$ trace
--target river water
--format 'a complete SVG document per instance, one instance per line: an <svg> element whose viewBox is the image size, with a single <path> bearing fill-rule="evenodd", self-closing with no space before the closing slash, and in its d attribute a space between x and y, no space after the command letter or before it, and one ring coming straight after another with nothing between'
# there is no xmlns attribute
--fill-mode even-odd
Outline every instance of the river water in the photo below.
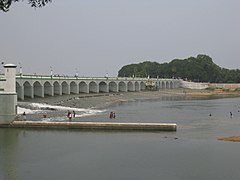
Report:
<svg viewBox="0 0 240 180"><path fill-rule="evenodd" d="M54 130L16 129L0 129L0 179L3 180L39 180L51 180L60 179L75 180L79 179L88 180L138 180L142 179L187 180L236 180L240 178L240 158L239 154L240 150L240 143L219 141L217 138L227 136L240 135L240 98L229 98L195 99L187 100L175 97L175 98L130 102L116 105L107 109L85 111L76 109L77 116L73 121L100 121L133 122L162 122L177 123L178 127L177 132L131 132L107 131ZM34 114L37 120L41 120L52 121L52 120L63 121L67 120L65 116L66 110L56 110L52 112L48 111L49 118L44 119L39 115ZM108 119L110 110L116 112L116 119ZM230 118L230 112L234 114Z"/></svg>

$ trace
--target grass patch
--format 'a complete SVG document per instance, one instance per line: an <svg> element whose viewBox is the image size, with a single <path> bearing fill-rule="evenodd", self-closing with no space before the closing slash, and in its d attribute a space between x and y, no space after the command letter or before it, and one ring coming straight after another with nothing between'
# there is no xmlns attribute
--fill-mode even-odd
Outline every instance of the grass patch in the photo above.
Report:
<svg viewBox="0 0 240 180"><path fill-rule="evenodd" d="M214 91L218 88L212 87L207 87L206 90L213 91Z"/></svg>
<svg viewBox="0 0 240 180"><path fill-rule="evenodd" d="M235 88L235 90L233 91L240 92L240 88Z"/></svg>

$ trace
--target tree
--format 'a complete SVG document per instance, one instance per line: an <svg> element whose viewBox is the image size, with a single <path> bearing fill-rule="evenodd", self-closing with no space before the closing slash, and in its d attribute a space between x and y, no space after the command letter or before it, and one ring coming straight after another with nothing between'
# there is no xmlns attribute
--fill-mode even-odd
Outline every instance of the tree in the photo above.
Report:
<svg viewBox="0 0 240 180"><path fill-rule="evenodd" d="M146 61L142 63L136 64L127 65L122 67L118 74L119 77L126 76L124 77L129 77L133 74L137 75L141 77L145 77L149 76L153 78L159 77L162 78L169 78L174 77L178 78L187 79L196 82L205 82L228 83L232 82L239 83L240 81L240 70L231 70L220 67L213 62L211 57L201 54L196 57L190 57L186 59L175 59L168 63L160 64L156 62Z"/></svg>
<svg viewBox="0 0 240 180"><path fill-rule="evenodd" d="M13 3L21 1L24 1L22 0L0 0L0 10L5 12L9 11L9 9L12 4ZM48 3L53 1L51 0L28 0L28 4L32 5L30 6L36 8L37 8L45 6Z"/></svg>

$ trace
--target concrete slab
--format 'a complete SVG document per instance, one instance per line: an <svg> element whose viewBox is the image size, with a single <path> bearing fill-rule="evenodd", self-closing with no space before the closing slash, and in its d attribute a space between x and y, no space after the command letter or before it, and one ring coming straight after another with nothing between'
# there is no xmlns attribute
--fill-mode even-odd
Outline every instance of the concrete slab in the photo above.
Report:
<svg viewBox="0 0 240 180"><path fill-rule="evenodd" d="M11 128L44 128L49 129L47 128L57 129L61 128L62 129L87 129L92 130L96 129L101 130L130 130L151 131L176 131L177 129L177 124L171 123L131 123L111 122L53 122L33 121L15 121L9 125L0 125L0 127Z"/></svg>

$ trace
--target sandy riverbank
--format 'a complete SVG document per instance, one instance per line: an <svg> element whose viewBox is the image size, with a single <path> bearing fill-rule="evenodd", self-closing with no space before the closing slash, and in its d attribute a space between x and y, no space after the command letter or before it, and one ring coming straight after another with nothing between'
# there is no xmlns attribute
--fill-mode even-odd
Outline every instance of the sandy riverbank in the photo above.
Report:
<svg viewBox="0 0 240 180"><path fill-rule="evenodd" d="M218 138L218 140L227 141L236 142L240 142L240 136L232 136L228 137Z"/></svg>

